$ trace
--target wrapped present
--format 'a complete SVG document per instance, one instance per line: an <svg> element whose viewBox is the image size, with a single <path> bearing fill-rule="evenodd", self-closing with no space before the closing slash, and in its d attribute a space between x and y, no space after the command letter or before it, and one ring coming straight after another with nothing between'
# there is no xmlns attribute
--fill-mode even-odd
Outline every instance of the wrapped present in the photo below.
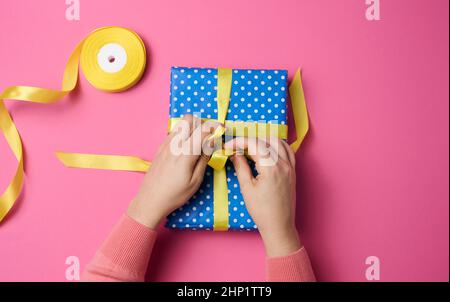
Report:
<svg viewBox="0 0 450 302"><path fill-rule="evenodd" d="M186 114L190 114L205 119L212 119L224 124L225 128L216 130L215 135L227 137L255 135L259 137L269 135L287 139L287 70L260 70L197 68L174 67L171 71L170 114L170 127ZM179 229L230 230L258 230L246 208L233 165L227 159L227 155L219 150L214 152L205 173L205 177L198 191L186 204L169 215L166 227ZM294 98L304 102L293 103L294 113L303 110L303 121L296 123L296 129L299 123L305 129L297 129L297 145L292 148L297 148L307 130L307 118L300 78L299 71L297 85L291 85L291 95L293 89L296 95ZM255 173L254 164L249 161Z"/></svg>

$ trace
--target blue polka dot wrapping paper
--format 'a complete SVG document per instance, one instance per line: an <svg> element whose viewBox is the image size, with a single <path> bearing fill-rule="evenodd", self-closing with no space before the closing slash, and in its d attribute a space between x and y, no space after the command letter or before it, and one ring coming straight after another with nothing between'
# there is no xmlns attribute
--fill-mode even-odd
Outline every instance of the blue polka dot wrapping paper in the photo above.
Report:
<svg viewBox="0 0 450 302"><path fill-rule="evenodd" d="M232 82L229 107L226 119L236 121L273 123L285 125L287 121L287 70L266 70L232 69ZM216 68L198 68L172 67L171 72L170 109L170 118L181 118L188 113L201 118L217 119L217 85L218 73ZM213 198L214 194L213 177L214 170L207 166L204 179L199 189L185 205L176 210L168 216L166 227L176 229L213 230L214 222L214 203ZM256 225L247 211L232 162L228 161L225 166L227 178L228 194L229 230L244 230L248 231L257 230ZM255 175L257 173L253 162L249 161Z"/></svg>

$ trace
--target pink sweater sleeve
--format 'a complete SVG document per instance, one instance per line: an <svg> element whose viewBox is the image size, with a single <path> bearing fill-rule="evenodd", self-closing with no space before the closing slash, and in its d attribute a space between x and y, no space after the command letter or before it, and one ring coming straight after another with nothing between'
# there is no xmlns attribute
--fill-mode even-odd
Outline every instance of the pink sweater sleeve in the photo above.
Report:
<svg viewBox="0 0 450 302"><path fill-rule="evenodd" d="M156 232L141 224L126 215L123 215L110 234L87 267L82 276L82 281L144 281L145 275L150 257L156 237Z"/></svg>
<svg viewBox="0 0 450 302"><path fill-rule="evenodd" d="M308 255L305 248L301 247L299 250L287 256L281 257L266 258L266 277L267 281L272 282L314 282L316 281Z"/></svg>
<svg viewBox="0 0 450 302"><path fill-rule="evenodd" d="M145 275L150 257L156 237L156 232L137 222L126 215L123 215L85 270L82 277L82 281L144 281ZM286 281L295 282L315 281L314 274L306 251L303 247L291 255L283 257L271 258L266 259L267 277L267 281L278 282Z"/></svg>

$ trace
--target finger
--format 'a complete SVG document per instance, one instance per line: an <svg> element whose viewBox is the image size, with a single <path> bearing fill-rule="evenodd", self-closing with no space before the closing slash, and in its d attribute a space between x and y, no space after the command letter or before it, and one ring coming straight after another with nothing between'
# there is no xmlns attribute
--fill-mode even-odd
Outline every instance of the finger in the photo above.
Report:
<svg viewBox="0 0 450 302"><path fill-rule="evenodd" d="M200 184L203 179L205 172L209 159L209 157L204 155L203 155L199 157L196 163L192 174L191 183L194 184Z"/></svg>
<svg viewBox="0 0 450 302"><path fill-rule="evenodd" d="M177 122L170 132L168 141L175 137L183 141L187 140L190 136L192 134L193 128L194 117L191 115L185 115L182 119Z"/></svg>
<svg viewBox="0 0 450 302"><path fill-rule="evenodd" d="M276 137L270 137L267 142L270 146L275 152L274 155L274 159L276 160L281 159L289 163L289 156L286 151L283 144L282 145L282 140Z"/></svg>
<svg viewBox="0 0 450 302"><path fill-rule="evenodd" d="M215 131L221 124L217 122L213 121L207 121L203 124L202 129L202 154L207 156L207 158L209 158L215 150L215 144L216 140L214 139L210 139L213 134Z"/></svg>
<svg viewBox="0 0 450 302"><path fill-rule="evenodd" d="M194 131L190 137L185 143L191 152L190 154L196 156L200 156L204 148L209 147L213 148L213 145L204 144L205 141L218 126L219 124L214 122L208 121L210 122L200 122L200 126L196 127ZM212 150L206 150L210 152L206 155L211 155ZM209 142L212 143L214 142Z"/></svg>
<svg viewBox="0 0 450 302"><path fill-rule="evenodd" d="M281 141L283 146L288 156L289 162L292 168L295 168L295 154L291 147L290 146L286 141L282 140Z"/></svg>
<svg viewBox="0 0 450 302"><path fill-rule="evenodd" d="M277 159L274 155L276 155L275 150L272 150L270 146L264 140L253 138L249 138L239 137L229 141L225 144L225 148L235 150L239 154L243 154L242 150L246 150L246 154L255 162L259 173L263 172L261 168L274 165Z"/></svg>
<svg viewBox="0 0 450 302"><path fill-rule="evenodd" d="M242 189L245 185L253 184L255 180L252 173L251 169L245 156L243 155L235 155L230 158L230 159L234 166L239 183Z"/></svg>

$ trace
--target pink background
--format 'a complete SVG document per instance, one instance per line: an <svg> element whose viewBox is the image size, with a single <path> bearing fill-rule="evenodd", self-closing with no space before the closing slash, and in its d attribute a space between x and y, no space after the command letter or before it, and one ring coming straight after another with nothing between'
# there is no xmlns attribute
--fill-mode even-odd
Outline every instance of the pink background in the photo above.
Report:
<svg viewBox="0 0 450 302"><path fill-rule="evenodd" d="M54 157L55 150L95 153L132 154L151 159L165 135L168 115L170 67L174 65L247 68L286 68L292 75L298 66L302 66L312 129L298 156L298 225L302 240L309 251L318 279L324 281L365 281L365 258L374 255L381 259L381 281L448 281L449 275L449 95L448 0L381 0L381 22L366 21L364 0L217 1L81 0L81 20L73 23L65 19L65 0L16 0L0 2L0 90L11 85L25 84L53 88L59 88L65 63L73 47L94 28L109 25L125 26L136 30L148 45L150 64L141 83L125 93L111 94L97 91L81 76L79 89L56 105L46 105L6 102L24 140L26 155L26 183L24 193L11 215L0 226L0 281L34 281L65 280L66 256L78 256L84 267L136 193L142 179L140 173L66 169ZM259 235L251 233L181 232L162 230L153 255L149 280L172 281L264 280L264 251ZM2 135L0 141L0 191L4 190L17 166Z"/></svg>

